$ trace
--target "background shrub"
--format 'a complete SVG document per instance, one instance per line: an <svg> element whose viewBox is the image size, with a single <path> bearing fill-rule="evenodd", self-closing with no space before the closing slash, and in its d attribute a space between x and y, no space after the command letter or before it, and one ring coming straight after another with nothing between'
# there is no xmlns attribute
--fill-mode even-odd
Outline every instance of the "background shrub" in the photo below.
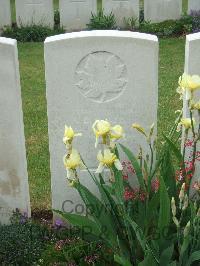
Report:
<svg viewBox="0 0 200 266"><path fill-rule="evenodd" d="M158 23L151 23L147 21L144 21L140 24L139 31L146 33L155 34L159 37L163 37L178 36L189 33L193 32L192 31L193 18L190 16L184 16L179 20L169 20Z"/></svg>
<svg viewBox="0 0 200 266"><path fill-rule="evenodd" d="M106 249L104 245L100 242L95 240L89 233L84 234L77 228L66 228L60 219L56 220L55 224L53 225L44 218L40 218L40 222L32 220L27 218L26 214L23 215L17 210L12 217L10 225L0 225L0 265L5 266L13 266L17 265L21 266L38 265L36 266L65 265L97 265L101 266L105 265L114 265L114 256L111 250Z"/></svg>
<svg viewBox="0 0 200 266"><path fill-rule="evenodd" d="M50 28L42 26L43 25L31 25L25 27L23 26L19 28L17 26L5 28L2 35L4 37L12 38L15 39L20 42L43 42L46 38L47 37L59 34L64 33L64 30L61 28L50 29Z"/></svg>
<svg viewBox="0 0 200 266"><path fill-rule="evenodd" d="M0 226L0 265L6 266L9 265L33 265L37 262L45 248L49 238L49 232L46 227L39 224L28 221L26 222L22 221L18 223L13 223L9 225Z"/></svg>
<svg viewBox="0 0 200 266"><path fill-rule="evenodd" d="M198 11L191 11L191 14L190 14L192 18L192 31L193 33L198 32L200 31L200 10Z"/></svg>
<svg viewBox="0 0 200 266"><path fill-rule="evenodd" d="M70 239L63 239L49 245L44 252L40 260L40 265L50 266L51 265L92 265L101 266L116 265L113 260L113 254L110 253L108 249L105 249L101 243L93 242L88 242L84 241L79 238L75 237Z"/></svg>
<svg viewBox="0 0 200 266"><path fill-rule="evenodd" d="M92 13L89 24L87 24L88 28L91 29L112 29L116 28L116 20L114 14L112 12L108 15L105 15L103 11L104 10L101 10L96 13L98 14L94 14Z"/></svg>
<svg viewBox="0 0 200 266"><path fill-rule="evenodd" d="M133 17L128 17L130 18L124 18L125 28L126 29L132 31L134 31L138 28L137 23L138 19Z"/></svg>

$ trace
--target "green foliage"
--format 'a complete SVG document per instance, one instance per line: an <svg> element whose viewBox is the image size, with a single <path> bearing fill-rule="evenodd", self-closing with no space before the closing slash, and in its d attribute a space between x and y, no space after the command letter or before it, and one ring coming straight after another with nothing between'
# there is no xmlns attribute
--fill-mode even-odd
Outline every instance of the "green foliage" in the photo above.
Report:
<svg viewBox="0 0 200 266"><path fill-rule="evenodd" d="M20 222L16 223L16 219L15 222L9 225L0 225L0 265L33 265L37 262L45 248L49 237L49 232L46 227L39 224L28 221L24 222Z"/></svg>
<svg viewBox="0 0 200 266"><path fill-rule="evenodd" d="M54 26L55 28L59 28L60 26L60 14L59 9L56 9L54 12Z"/></svg>
<svg viewBox="0 0 200 266"><path fill-rule="evenodd" d="M178 20L169 20L157 23L151 23L151 21L144 21L144 14L143 10L140 10L140 18L137 26L137 20L133 17L127 17L129 18L124 17L124 29L133 31L137 31L156 35L159 37L172 37L184 35L189 33L198 31L200 27L200 23L199 14L194 16L195 15L184 15ZM116 20L114 15L112 12L108 15L103 14L105 13L100 9L96 14L92 14L88 28L91 29L113 29L117 28Z"/></svg>
<svg viewBox="0 0 200 266"><path fill-rule="evenodd" d="M31 25L29 26L23 26L19 28L15 26L16 27L9 27L5 28L2 34L3 37L11 38L15 39L20 42L43 42L46 38L46 37L59 34L64 33L64 30L60 28L51 29L47 27L45 27L41 25Z"/></svg>
<svg viewBox="0 0 200 266"><path fill-rule="evenodd" d="M136 30L138 28L137 23L138 19L133 17L128 17L130 18L124 18L125 28L126 29L132 31Z"/></svg>
<svg viewBox="0 0 200 266"><path fill-rule="evenodd" d="M185 172L183 156L177 146L178 133L176 132L177 126L181 118L181 113L177 118L167 137L163 134L165 141L157 152L157 158L154 157L155 147L153 137L154 126L151 126L148 134L139 124L135 128L146 141L150 155L146 155L141 147L139 158L135 156L130 149L120 144L120 148L125 153L134 172L139 187L135 190L132 190L133 194L127 194L127 189L131 192L132 186L128 179L123 180L121 169L109 164L108 168L110 175L110 182L105 182L104 177L100 174L99 178L88 170L88 175L92 178L99 191L99 197L93 194L89 189L82 185L77 177L74 180L73 186L78 192L87 208L87 215L85 216L57 211L66 221L78 227L84 232L85 227L90 228L89 232L93 235L94 239L103 241L105 245L113 251L115 262L123 266L136 265L145 266L150 265L155 266L159 265L166 266L172 265L183 266L187 266L200 261L200 245L197 239L200 223L200 204L199 200L194 201L188 200L190 192L183 187L190 184L186 176L179 180L175 176L175 170L181 166L181 172ZM106 146L106 150L108 146L115 160L119 159L119 153L117 148L110 144L109 133L108 131ZM143 197L136 196L135 191L142 193ZM156 181L158 185L152 185Z"/></svg>
<svg viewBox="0 0 200 266"><path fill-rule="evenodd" d="M70 239L66 238L62 240L60 240L48 245L46 249L43 253L40 260L40 266L46 265L44 266L57 265L90 265L90 264L98 266L114 265L113 262L113 254L100 243L94 242L87 242L80 239L80 238L75 237Z"/></svg>
<svg viewBox="0 0 200 266"><path fill-rule="evenodd" d="M115 29L116 27L116 20L114 14L112 12L108 15L105 15L103 11L104 10L100 10L96 13L98 14L93 14L92 12L89 24L87 25L89 29Z"/></svg>
<svg viewBox="0 0 200 266"><path fill-rule="evenodd" d="M190 16L184 16L179 20L169 20L158 23L151 23L147 21L145 21L141 22L139 29L139 31L152 34L156 34L159 37L161 37L178 36L186 34L193 32L192 31L193 18Z"/></svg>

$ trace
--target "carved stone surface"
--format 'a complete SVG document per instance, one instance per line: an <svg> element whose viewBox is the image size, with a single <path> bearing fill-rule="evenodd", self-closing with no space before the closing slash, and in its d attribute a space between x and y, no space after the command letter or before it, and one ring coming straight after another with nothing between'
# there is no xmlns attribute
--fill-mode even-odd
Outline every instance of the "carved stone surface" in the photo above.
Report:
<svg viewBox="0 0 200 266"><path fill-rule="evenodd" d="M188 0L188 14L192 13L190 12L193 11L200 11L200 0Z"/></svg>
<svg viewBox="0 0 200 266"><path fill-rule="evenodd" d="M30 205L29 198L28 179L25 146L24 130L21 99L20 82L17 49L16 41L11 39L4 38L0 38L0 115L0 189L0 223L8 223L8 222L13 210L17 208L30 215Z"/></svg>
<svg viewBox="0 0 200 266"><path fill-rule="evenodd" d="M124 20L124 18L133 18L137 20L139 17L139 0L102 0L102 4L105 14L110 14L111 12L115 15L117 26L122 27L126 26L126 24Z"/></svg>
<svg viewBox="0 0 200 266"><path fill-rule="evenodd" d="M10 26L11 24L11 13L10 4L10 0L0 0L0 29L4 27L5 26Z"/></svg>
<svg viewBox="0 0 200 266"><path fill-rule="evenodd" d="M76 85L82 94L87 98L91 99L92 101L101 103L110 101L117 98L122 94L126 87L127 81L128 83L127 76L127 69L123 61L117 56L111 53L99 51L88 55L81 60L78 65L75 74Z"/></svg>
<svg viewBox="0 0 200 266"><path fill-rule="evenodd" d="M24 25L24 26L33 24L47 26L53 28L54 24L54 15L53 0L16 0L16 18L18 26Z"/></svg>
<svg viewBox="0 0 200 266"><path fill-rule="evenodd" d="M59 2L60 18L61 26L62 26L67 30L77 30L84 29L86 28L91 16L91 12L96 14L97 10L97 1L95 0L60 0Z"/></svg>
<svg viewBox="0 0 200 266"><path fill-rule="evenodd" d="M194 74L200 75L200 33L194 33L196 34L191 34L186 36L185 57L185 73L187 73L191 75L196 75ZM198 180L200 183L200 161L196 159L195 172L195 173L193 181ZM189 110L186 103L186 101L184 98L183 107L183 116L188 118L190 117ZM190 161L188 157L191 157L192 147L187 147L186 152L186 157L185 161ZM195 102L199 101L200 97L200 93L198 89L194 94L194 102ZM196 112L195 120L199 122L199 119L197 114ZM197 148L198 153L200 150L200 146L198 143ZM198 127L198 123L196 123L196 127ZM192 137L190 135L188 138ZM198 128L196 128L197 132Z"/></svg>
<svg viewBox="0 0 200 266"><path fill-rule="evenodd" d="M172 19L178 19L181 17L182 9L182 0L144 0L144 16L145 20L153 22L159 22Z"/></svg>
<svg viewBox="0 0 200 266"><path fill-rule="evenodd" d="M122 141L138 154L138 144L144 146L145 141L140 135L134 132L130 125L135 122L141 123L145 127L150 126L153 122L157 123L158 49L157 37L150 35L138 33L118 31L88 31L84 32L69 33L45 39L45 60L46 84L50 154L52 186L52 201L54 209L62 209L62 203L66 201L65 210L69 210L74 209L76 204L81 202L77 194L74 189L68 187L66 179L66 172L64 168L62 159L66 149L63 144L62 140L64 132L64 124L71 125L78 132L82 132L82 137L75 139L74 145L80 152L89 168L93 171L97 167L98 163L96 158L98 150L95 147L95 137L91 128L93 123L97 119L107 119L114 124L120 124L124 127L126 134L126 138ZM80 176L81 180L87 187L95 192L96 190L93 182L86 171L81 171ZM66 202L67 199L73 202Z"/></svg>

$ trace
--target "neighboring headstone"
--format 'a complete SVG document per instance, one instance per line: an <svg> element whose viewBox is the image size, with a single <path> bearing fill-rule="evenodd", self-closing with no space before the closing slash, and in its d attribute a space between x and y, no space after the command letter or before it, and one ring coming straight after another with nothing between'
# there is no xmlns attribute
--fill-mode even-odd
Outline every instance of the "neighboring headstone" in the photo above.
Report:
<svg viewBox="0 0 200 266"><path fill-rule="evenodd" d="M97 10L97 1L95 0L61 0L59 1L60 19L60 23L63 28L67 30L75 30L86 29L91 17L91 13L96 14Z"/></svg>
<svg viewBox="0 0 200 266"><path fill-rule="evenodd" d="M23 25L24 26L36 24L34 25L40 25L47 26L51 28L53 28L54 24L54 15L53 0L15 0L16 2L16 15L17 25L19 26Z"/></svg>
<svg viewBox="0 0 200 266"><path fill-rule="evenodd" d="M0 0L0 29L1 29L5 26L10 26L11 24L11 13L10 4L10 0Z"/></svg>
<svg viewBox="0 0 200 266"><path fill-rule="evenodd" d="M109 15L111 12L115 15L116 21L117 26L122 27L126 26L126 20L130 18L136 19L136 24L138 24L139 14L139 0L102 0L102 4L103 8L105 14Z"/></svg>
<svg viewBox="0 0 200 266"><path fill-rule="evenodd" d="M190 12L193 11L200 11L200 0L188 0L188 14L192 13Z"/></svg>
<svg viewBox="0 0 200 266"><path fill-rule="evenodd" d="M182 13L182 0L144 0L144 18L146 21L157 22L161 22L167 20L175 20L180 18Z"/></svg>
<svg viewBox="0 0 200 266"><path fill-rule="evenodd" d="M17 207L21 212L25 212L30 216L30 206L28 182L27 167L25 147L24 129L23 120L21 97L19 70L17 46L17 42L15 40L4 38L0 38L0 115L0 189L0 223L8 223L10 217L12 213Z"/></svg>
<svg viewBox="0 0 200 266"><path fill-rule="evenodd" d="M156 36L139 33L116 31L89 31L85 32L70 33L51 37L46 39L45 44L45 62L49 136L52 188L52 199L53 209L60 209L64 208L65 211L74 211L78 212L77 207L80 211L81 205L76 205L81 202L76 191L68 186L66 179L66 172L64 168L62 159L66 151L62 142L65 124L70 125L78 132L82 132L83 136L75 140L75 146L80 152L89 168L93 171L98 165L96 158L98 149L95 149L95 138L91 128L93 123L97 119L107 119L114 124L121 124L124 128L126 132L126 138L123 143L128 144L138 154L138 147L137 143L144 146L145 140L136 132L131 127L132 123L136 122L140 123L147 128L153 121L157 125L158 76L158 42ZM92 181L87 171L82 170L81 173L81 180L88 188L92 188Z"/></svg>
<svg viewBox="0 0 200 266"><path fill-rule="evenodd" d="M200 33L195 33L186 36L185 57L185 73L192 75L196 75L196 74L200 76ZM197 178L200 182L199 176L200 172L200 161L196 160L196 166L195 171L194 182ZM189 112L189 110L187 106L186 100L184 98L183 107L183 116L188 118L190 117ZM200 90L196 91L194 95L194 99L195 101L199 101L200 97ZM187 147L186 157L185 161L189 160L190 155L192 147L191 148ZM198 143L197 151L199 152L200 150L200 146ZM195 117L197 122L199 120L197 116Z"/></svg>

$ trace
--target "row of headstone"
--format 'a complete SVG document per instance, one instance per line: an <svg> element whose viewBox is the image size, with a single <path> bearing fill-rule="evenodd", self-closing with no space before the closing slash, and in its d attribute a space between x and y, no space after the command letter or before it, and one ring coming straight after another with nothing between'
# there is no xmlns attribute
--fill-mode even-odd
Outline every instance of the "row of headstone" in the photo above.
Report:
<svg viewBox="0 0 200 266"><path fill-rule="evenodd" d="M74 1L64 0L60 0L60 16L61 26L68 30L75 29L81 29L86 28L87 24L88 24L91 17L91 13L96 14L97 12L97 0L78 0ZM118 26L123 27L125 24L124 18L133 17L137 19L139 18L139 0L126 0L128 1L120 0L102 0L102 6L105 14L108 15L112 12L116 18L116 22Z"/></svg>
<svg viewBox="0 0 200 266"><path fill-rule="evenodd" d="M133 133L130 127L134 119L143 125L149 125L149 121L157 123L158 73L158 42L157 37L139 33L112 31L88 31L90 32L70 33L48 38L45 43L45 64L48 110L49 144L50 150L52 185L52 202L53 208L58 209L76 208L81 202L75 190L69 188L66 181L66 174L63 166L62 159L65 149L62 141L64 125L68 124L73 126L78 131L84 133L77 146L92 172L97 167L96 158L97 151L94 146L95 139L91 131L91 127L95 119L108 119L115 124L119 123L123 125L127 135L125 143L130 144L131 148L136 148L136 142L143 146L139 135ZM13 209L18 208L24 212L30 213L27 172L26 167L25 146L22 113L16 41L4 38L0 38L0 134L0 222L7 223ZM88 188L95 190L94 185L86 171L81 171L81 178ZM127 112L127 105L134 107L131 111Z"/></svg>
<svg viewBox="0 0 200 266"><path fill-rule="evenodd" d="M54 23L54 13L53 0L15 0L16 12L16 20L18 26L35 24L47 26L53 29ZM91 13L97 13L97 0L59 0L59 5L61 26L68 31L73 30L78 30L86 28L91 16ZM153 22L159 22L170 19L180 19L182 12L182 0L144 0L144 16L145 20ZM104 11L108 16L112 11L116 18L117 25L121 27L125 26L125 22L124 18L132 18L139 19L139 0L102 0L102 6ZM10 0L0 0L0 28L7 25L11 25ZM200 10L200 0L189 0L188 5L188 14L192 10L196 11Z"/></svg>
<svg viewBox="0 0 200 266"><path fill-rule="evenodd" d="M45 68L47 99L50 156L52 191L52 208L67 211L76 211L77 206L83 209L80 199L74 189L68 187L66 180L66 173L63 165L62 158L66 151L62 142L63 132L65 124L71 125L78 132L82 132L83 136L76 141L76 145L92 173L97 166L96 157L97 151L94 146L95 138L91 132L91 126L96 119L107 119L114 124L121 124L126 132L126 138L122 141L133 150L137 151L138 144L142 146L145 152L145 143L138 134L133 132L130 127L133 122L137 122L146 127L150 126L154 121L157 126L158 86L158 41L156 36L139 33L116 31L91 31L87 32L69 33L47 38L45 42ZM21 102L19 70L16 41L4 38L0 38L0 155L0 222L6 223L16 207L30 215L30 210L24 134ZM185 70L189 73L200 74L200 33L187 36ZM92 181L86 170L81 170L80 175L81 181L90 189L96 191ZM131 110L126 106L132 106Z"/></svg>
<svg viewBox="0 0 200 266"><path fill-rule="evenodd" d="M34 24L47 26L51 28L53 28L54 24L54 13L53 0L15 0L16 20L18 26L26 26ZM6 26L11 26L12 23L11 18L11 7L10 0L0 0L0 29L1 29Z"/></svg>
<svg viewBox="0 0 200 266"><path fill-rule="evenodd" d="M16 14L16 21L18 26L25 25L29 25L34 24L47 26L53 29L54 23L54 15L53 0L15 0ZM59 5L61 25L63 27L67 30L84 29L89 22L92 13L97 14L97 0L60 0ZM111 11L115 14L117 23L120 27L124 25L124 17L132 17L139 18L139 0L116 1L110 0L103 0L103 3L102 3L105 14L110 14ZM11 25L10 4L10 0L0 0L0 27Z"/></svg>

